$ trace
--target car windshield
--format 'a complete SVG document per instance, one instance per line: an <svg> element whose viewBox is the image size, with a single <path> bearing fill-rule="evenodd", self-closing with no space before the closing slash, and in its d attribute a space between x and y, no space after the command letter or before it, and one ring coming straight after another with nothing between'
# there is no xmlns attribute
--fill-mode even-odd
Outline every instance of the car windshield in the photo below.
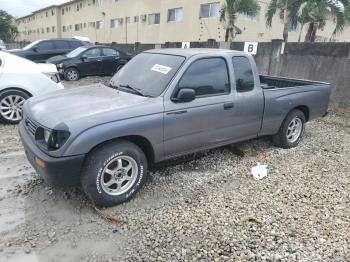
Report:
<svg viewBox="0 0 350 262"><path fill-rule="evenodd" d="M35 41L29 44L23 48L23 50L27 50L31 49L31 48L41 42L39 41L41 40L36 40L38 41Z"/></svg>
<svg viewBox="0 0 350 262"><path fill-rule="evenodd" d="M177 71L185 60L185 58L181 56L163 54L143 53L136 56L125 65L111 80L111 85L115 87L130 87L142 94L153 97L158 96L163 92Z"/></svg>
<svg viewBox="0 0 350 262"><path fill-rule="evenodd" d="M85 47L79 47L66 54L67 57L72 58L77 56L83 52L88 48Z"/></svg>

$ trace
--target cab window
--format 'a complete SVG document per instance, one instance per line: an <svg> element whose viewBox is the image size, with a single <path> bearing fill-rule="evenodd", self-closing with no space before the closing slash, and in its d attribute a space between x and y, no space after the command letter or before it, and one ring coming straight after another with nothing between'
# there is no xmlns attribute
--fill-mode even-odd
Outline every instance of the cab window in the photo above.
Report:
<svg viewBox="0 0 350 262"><path fill-rule="evenodd" d="M252 91L254 88L254 77L251 65L247 57L239 56L237 56L232 58L236 82L236 88L237 92L245 92Z"/></svg>
<svg viewBox="0 0 350 262"><path fill-rule="evenodd" d="M116 57L114 56L119 56L119 52L114 49L108 48L103 48L103 56L112 56Z"/></svg>
<svg viewBox="0 0 350 262"><path fill-rule="evenodd" d="M92 48L94 49L91 49L87 51L83 54L84 57L93 58L100 57L101 55L101 49L96 48Z"/></svg>
<svg viewBox="0 0 350 262"><path fill-rule="evenodd" d="M205 96L224 94L230 93L230 88L228 70L226 62L223 58L214 57L216 58L208 58L200 59L191 64L180 80L178 89L189 88L195 90L196 97Z"/></svg>

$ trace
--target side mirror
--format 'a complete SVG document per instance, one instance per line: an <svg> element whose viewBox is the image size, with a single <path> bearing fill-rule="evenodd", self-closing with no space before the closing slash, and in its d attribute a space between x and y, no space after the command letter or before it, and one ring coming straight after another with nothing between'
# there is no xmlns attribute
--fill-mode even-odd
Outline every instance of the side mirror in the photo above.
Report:
<svg viewBox="0 0 350 262"><path fill-rule="evenodd" d="M39 50L37 46L35 46L31 49L35 52L39 52L37 51Z"/></svg>
<svg viewBox="0 0 350 262"><path fill-rule="evenodd" d="M81 61L85 62L87 60L87 56L82 55L84 56L81 57Z"/></svg>
<svg viewBox="0 0 350 262"><path fill-rule="evenodd" d="M189 88L183 88L179 90L177 95L175 99L173 100L176 102L190 102L194 100L195 98L195 91L193 89Z"/></svg>

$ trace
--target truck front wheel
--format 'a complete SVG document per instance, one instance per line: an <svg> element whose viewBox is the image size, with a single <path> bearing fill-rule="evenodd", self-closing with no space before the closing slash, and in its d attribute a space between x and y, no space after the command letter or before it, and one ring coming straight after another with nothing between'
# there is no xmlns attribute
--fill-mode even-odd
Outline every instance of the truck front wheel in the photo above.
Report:
<svg viewBox="0 0 350 262"><path fill-rule="evenodd" d="M273 141L276 146L287 149L292 148L297 146L301 140L303 136L305 128L305 116L303 112L299 110L295 109L288 114L279 130L277 134L273 136Z"/></svg>
<svg viewBox="0 0 350 262"><path fill-rule="evenodd" d="M136 145L128 141L122 140L118 140L113 142L102 145L93 150L88 156L85 162L81 178L81 184L84 191L96 206L113 206L130 200L143 185L147 174L147 160L143 151Z"/></svg>

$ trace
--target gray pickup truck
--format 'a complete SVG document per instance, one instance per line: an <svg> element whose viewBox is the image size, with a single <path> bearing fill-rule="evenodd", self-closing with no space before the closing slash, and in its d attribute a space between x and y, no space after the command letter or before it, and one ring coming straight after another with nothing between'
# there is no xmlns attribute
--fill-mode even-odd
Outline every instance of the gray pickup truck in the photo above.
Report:
<svg viewBox="0 0 350 262"><path fill-rule="evenodd" d="M147 166L170 158L263 136L272 136L274 143L283 148L289 148L297 146L303 136L305 123L315 118L324 116L327 111L331 90L330 85L326 83L267 76L259 76L254 60L250 55L238 51L210 49L163 49L144 52L136 56L112 78L108 86L99 84L54 92L47 95L29 99L24 106L24 116L18 129L28 158L35 169L50 183L72 185L81 184L85 193L99 206L112 206L129 200L142 186L147 175Z"/></svg>

